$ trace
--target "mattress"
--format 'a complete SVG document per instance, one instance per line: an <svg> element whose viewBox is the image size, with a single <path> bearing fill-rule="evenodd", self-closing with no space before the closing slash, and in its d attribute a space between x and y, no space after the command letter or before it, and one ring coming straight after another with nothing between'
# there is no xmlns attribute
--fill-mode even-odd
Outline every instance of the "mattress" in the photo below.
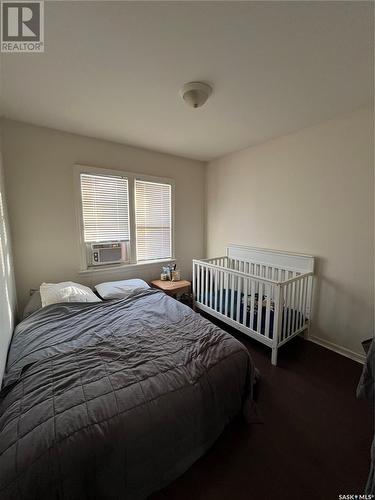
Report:
<svg viewBox="0 0 375 500"><path fill-rule="evenodd" d="M248 352L242 344L187 307L157 290L148 289L126 299L95 303L50 305L32 314L17 326L11 343L0 403L0 499L43 499L143 498L167 484L181 474L211 446L231 419L241 411L251 413L254 367Z"/></svg>

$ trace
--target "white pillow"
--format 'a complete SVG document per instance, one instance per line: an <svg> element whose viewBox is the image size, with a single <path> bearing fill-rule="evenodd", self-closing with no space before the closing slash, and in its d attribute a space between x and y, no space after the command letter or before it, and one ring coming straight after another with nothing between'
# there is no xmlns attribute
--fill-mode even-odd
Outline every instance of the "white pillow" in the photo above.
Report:
<svg viewBox="0 0 375 500"><path fill-rule="evenodd" d="M102 283L95 286L95 288L99 294L103 299L107 299L124 298L129 296L139 291L150 288L146 282L141 279L128 279L130 280L125 280Z"/></svg>
<svg viewBox="0 0 375 500"><path fill-rule="evenodd" d="M80 284L72 282L63 282L55 284L47 283L43 283L40 287L40 292L42 304L42 307L55 303L72 302L101 302L101 299L95 295L93 291L89 288Z"/></svg>

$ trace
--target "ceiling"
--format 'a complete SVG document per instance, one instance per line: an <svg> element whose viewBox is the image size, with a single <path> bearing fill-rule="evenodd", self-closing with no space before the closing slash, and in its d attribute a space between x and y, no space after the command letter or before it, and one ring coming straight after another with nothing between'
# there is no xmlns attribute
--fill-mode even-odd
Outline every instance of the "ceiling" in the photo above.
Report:
<svg viewBox="0 0 375 500"><path fill-rule="evenodd" d="M202 160L208 160L311 125L371 103L372 87L373 2L321 2L317 1L265 2L133 2L89 1L61 2L45 1L45 54L1 54L1 113L6 117L68 131ZM205 106L194 110L186 105L179 96L179 89L186 82L199 80L211 83L215 90Z"/></svg>

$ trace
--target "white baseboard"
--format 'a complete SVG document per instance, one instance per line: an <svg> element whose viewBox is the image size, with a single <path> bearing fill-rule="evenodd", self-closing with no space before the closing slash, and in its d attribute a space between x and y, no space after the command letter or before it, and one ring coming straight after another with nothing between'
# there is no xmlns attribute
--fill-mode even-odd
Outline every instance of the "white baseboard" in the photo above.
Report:
<svg viewBox="0 0 375 500"><path fill-rule="evenodd" d="M331 350L335 352L351 359L362 364L365 362L366 356L361 354L356 353L348 349L328 341L312 335L307 336L307 340L311 341L321 346Z"/></svg>

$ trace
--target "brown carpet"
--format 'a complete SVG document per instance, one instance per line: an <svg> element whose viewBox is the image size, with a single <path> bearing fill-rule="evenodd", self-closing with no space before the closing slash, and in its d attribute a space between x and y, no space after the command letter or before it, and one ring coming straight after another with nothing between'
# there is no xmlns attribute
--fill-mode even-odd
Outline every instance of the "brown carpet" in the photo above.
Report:
<svg viewBox="0 0 375 500"><path fill-rule="evenodd" d="M271 499L284 500L337 500L339 494L362 494L369 469L370 458L369 454L373 431L371 413L367 403L356 399L355 392L362 369L362 365L298 337L280 349L278 367L270 365L270 349L235 332L236 337L247 347L262 376L258 389L257 404L265 424L246 425L240 417L230 424L210 451L190 468L186 473L163 490L151 496L152 500L227 500L267 500ZM232 334L232 328L220 325Z"/></svg>

